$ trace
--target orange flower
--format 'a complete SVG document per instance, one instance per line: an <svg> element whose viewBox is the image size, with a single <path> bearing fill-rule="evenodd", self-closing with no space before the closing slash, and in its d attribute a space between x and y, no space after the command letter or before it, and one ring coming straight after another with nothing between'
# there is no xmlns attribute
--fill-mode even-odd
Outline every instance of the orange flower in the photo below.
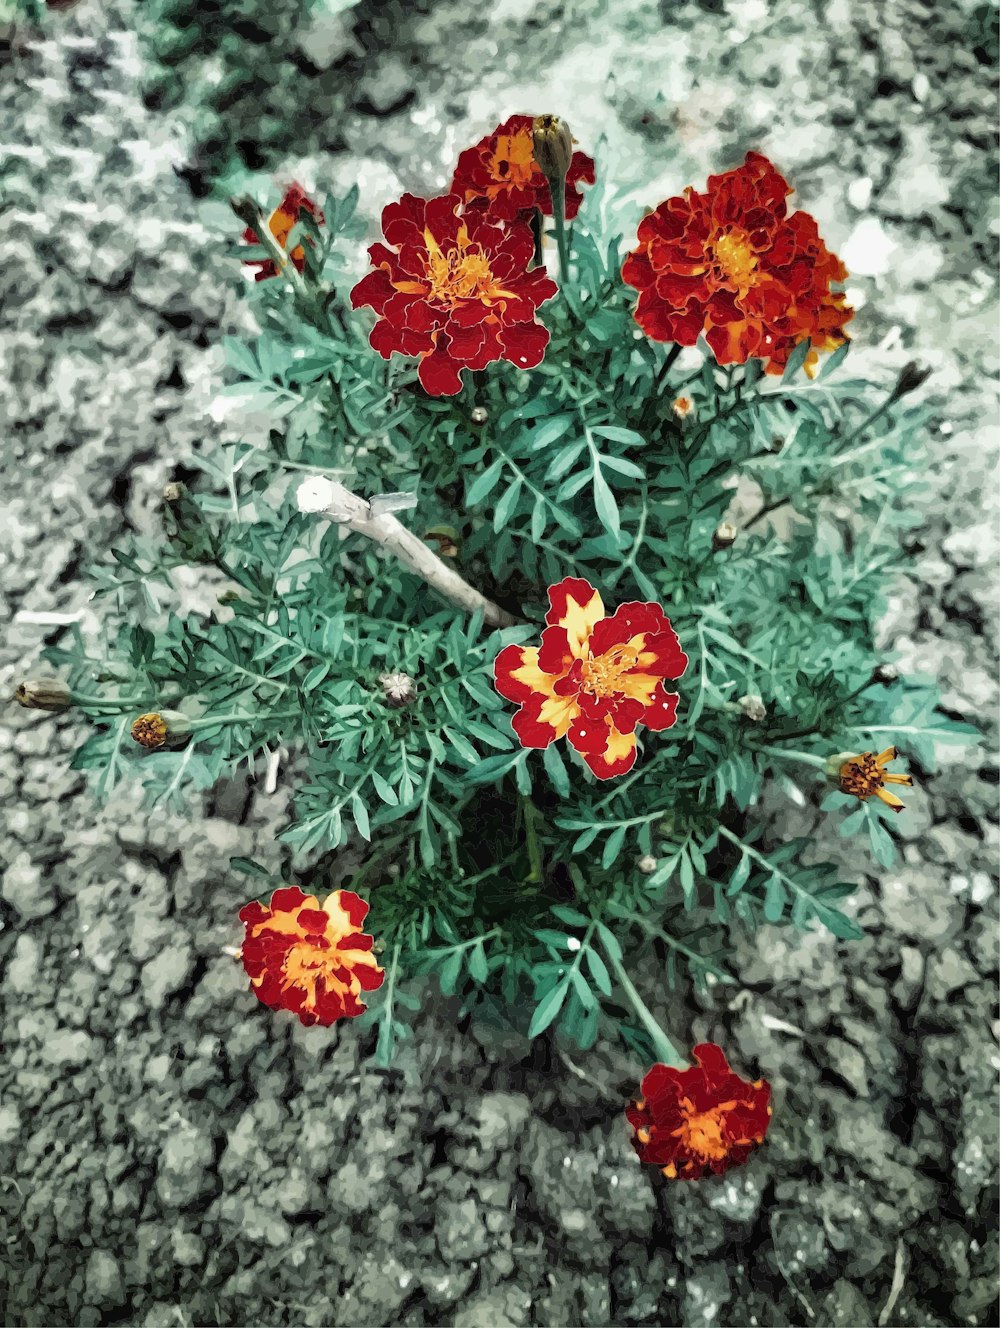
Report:
<svg viewBox="0 0 1000 1328"><path fill-rule="evenodd" d="M888 783L912 787L912 776L885 772L884 767L898 756L897 748L891 746L877 756L873 753L867 752L850 757L841 764L839 770L839 782L842 791L865 801L873 794L898 814L904 807L903 801L883 786Z"/></svg>
<svg viewBox="0 0 1000 1328"><path fill-rule="evenodd" d="M468 203L481 199L488 201L490 214L509 221L537 209L549 217L553 214L547 181L534 157L532 116L515 115L510 117L476 145L460 154L451 189ZM565 220L572 220L578 213L582 197L575 186L581 182L593 184L595 180L594 161L583 152L574 152L565 180Z"/></svg>
<svg viewBox="0 0 1000 1328"><path fill-rule="evenodd" d="M672 404L672 410L677 419L683 421L693 414L694 410L694 404L691 398L681 395L676 398Z"/></svg>
<svg viewBox="0 0 1000 1328"><path fill-rule="evenodd" d="M304 1025L330 1025L339 1018L359 1015L365 1008L360 993L380 988L385 974L371 954L373 938L360 930L370 906L352 891L336 890L320 906L316 897L304 894L298 887L290 886L273 891L269 907L255 900L242 908L239 917L247 926L240 957L259 1001L274 1009L286 1009L296 1014Z"/></svg>
<svg viewBox="0 0 1000 1328"><path fill-rule="evenodd" d="M814 375L820 350L831 350L848 340L843 327L854 315L831 285L847 277L846 267L826 248L813 217L802 210L788 215L785 199L792 189L766 158L751 151L741 167L710 178L704 195L689 187L682 196L669 198L643 219L638 230L639 247L626 258L621 275L640 292L634 315L641 329L654 340L692 346L703 332L719 364L745 363L750 357L762 359L768 373L781 374L795 345L807 338L812 344L804 365Z"/></svg>
<svg viewBox="0 0 1000 1328"><path fill-rule="evenodd" d="M323 224L324 218L322 213L299 185L293 182L289 187L281 203L268 220L268 228L282 249L286 248L286 240L303 211L315 217L319 224ZM257 282L280 275L277 265L271 258L244 261L246 266L259 268L254 277ZM300 272L305 269L305 253L302 245L298 245L290 255L294 267ZM243 238L247 244L259 244L259 237L254 229L248 226L244 231Z"/></svg>
<svg viewBox="0 0 1000 1328"><path fill-rule="evenodd" d="M455 193L428 200L406 194L382 211L382 228L387 244L377 243L368 250L375 268L351 292L352 307L371 306L380 317L369 338L371 346L386 360L394 353L420 356L418 375L423 388L431 395L454 395L462 388L462 369L479 370L501 358L524 370L537 366L543 358L550 334L534 317L540 304L556 295L557 287L542 268L527 270L535 248L529 225L519 220L505 222L483 209L465 210Z"/></svg>
<svg viewBox="0 0 1000 1328"><path fill-rule="evenodd" d="M641 1097L626 1109L625 1116L636 1132L632 1142L641 1161L659 1166L667 1179L698 1179L710 1173L720 1174L745 1161L765 1137L771 1119L770 1086L764 1079L748 1083L732 1071L721 1048L711 1042L697 1045L693 1052L697 1065L681 1070L661 1064L654 1065L642 1080Z"/></svg>
<svg viewBox="0 0 1000 1328"><path fill-rule="evenodd" d="M663 678L680 678L689 662L674 631L659 605L634 601L623 604L608 618L599 594L585 579L567 578L548 590L550 605L540 647L510 645L499 653L494 666L496 691L521 705L511 724L523 747L542 748L566 736L598 778L605 779L628 772L636 760L635 729L641 724L657 732L675 724L679 695L664 689Z"/></svg>

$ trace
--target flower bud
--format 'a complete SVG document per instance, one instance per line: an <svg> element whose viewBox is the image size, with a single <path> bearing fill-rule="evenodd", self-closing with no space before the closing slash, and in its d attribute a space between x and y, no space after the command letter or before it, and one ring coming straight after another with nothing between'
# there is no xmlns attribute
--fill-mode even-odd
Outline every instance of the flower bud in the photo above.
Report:
<svg viewBox="0 0 1000 1328"><path fill-rule="evenodd" d="M379 679L386 704L393 708L402 708L407 706L415 699L416 689L413 679L406 674L401 672L380 674Z"/></svg>
<svg viewBox="0 0 1000 1328"><path fill-rule="evenodd" d="M73 705L72 693L67 685L59 679L31 679L23 682L17 687L14 698L20 705L26 708L51 712L64 711Z"/></svg>
<svg viewBox="0 0 1000 1328"><path fill-rule="evenodd" d="M713 533L712 542L713 550L718 551L729 548L734 544L738 533L737 528L729 522L722 522Z"/></svg>
<svg viewBox="0 0 1000 1328"><path fill-rule="evenodd" d="M870 681L887 686L898 680L899 676L898 668L893 663L879 663L873 670Z"/></svg>
<svg viewBox="0 0 1000 1328"><path fill-rule="evenodd" d="M554 115L542 115L535 118L533 124L533 151L536 164L550 182L555 181L561 186L569 170L573 154L573 136L566 122Z"/></svg>
<svg viewBox="0 0 1000 1328"><path fill-rule="evenodd" d="M673 401L671 409L677 420L684 421L694 414L694 404L690 397L681 395Z"/></svg>
<svg viewBox="0 0 1000 1328"><path fill-rule="evenodd" d="M920 387L932 372L931 368L916 361L909 361L901 370L890 400L896 401Z"/></svg>
<svg viewBox="0 0 1000 1328"><path fill-rule="evenodd" d="M179 503L183 498L187 492L187 486L180 482L169 482L164 487L162 493L163 500L168 504L173 505Z"/></svg>
<svg viewBox="0 0 1000 1328"><path fill-rule="evenodd" d="M488 421L489 415L488 410L482 406L477 406L472 408L470 415L471 423L478 425L483 425Z"/></svg>
<svg viewBox="0 0 1000 1328"><path fill-rule="evenodd" d="M748 694L739 698L738 703L740 709L745 717L755 723L763 721L767 715L767 711L760 695Z"/></svg>
<svg viewBox="0 0 1000 1328"><path fill-rule="evenodd" d="M657 859L651 855L647 854L640 857L636 860L636 865L640 873L644 875L651 875L657 870Z"/></svg>
<svg viewBox="0 0 1000 1328"><path fill-rule="evenodd" d="M179 711L165 710L161 712L152 712L141 715L132 723L131 736L136 743L150 750L154 750L183 741L192 731L190 718Z"/></svg>

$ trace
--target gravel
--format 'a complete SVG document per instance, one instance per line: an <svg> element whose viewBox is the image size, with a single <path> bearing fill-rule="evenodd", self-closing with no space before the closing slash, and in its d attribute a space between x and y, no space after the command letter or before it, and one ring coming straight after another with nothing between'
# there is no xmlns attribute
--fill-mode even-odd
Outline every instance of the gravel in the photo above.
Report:
<svg viewBox="0 0 1000 1328"><path fill-rule="evenodd" d="M453 1029L447 1004L430 995L392 1071L378 1071L355 1029L303 1030L260 1009L230 955L244 884L226 869L234 853L282 868L274 833L288 813L290 786L212 789L200 814L137 813L125 795L100 809L67 763L83 729L71 715L40 716L9 707L0 726L0 795L8 818L0 846L0 977L5 1053L0 1069L0 1272L4 1322L22 1324L452 1324L459 1328L538 1324L988 1324L995 1308L997 735L976 749L949 749L898 818L903 857L889 872L854 857L865 880L854 901L866 938L851 945L766 928L735 957L744 988L692 1000L690 1041L712 1036L773 1080L777 1112L768 1145L743 1171L699 1186L660 1186L636 1166L619 1108L640 1067L605 1043L567 1063L554 1047ZM576 0L543 16L522 0L475 8L442 0L416 7L372 46L339 127L342 152L290 122L278 175L359 183L368 217L401 188L443 183L457 149L512 109L569 109L575 132L628 189L649 203L758 147L784 165L852 270L857 339L869 365L890 372L915 355L934 364L932 434L940 463L917 528L903 532L911 575L888 587L881 639L911 669L938 677L955 716L983 723L996 714L995 223L985 224L994 190L994 73L987 6L968 0L684 2ZM257 437L267 422L233 416L220 402L221 338L248 328L248 314L207 212L186 187L187 131L143 104L132 0L86 1L50 18L51 37L6 68L0 103L9 155L0 277L4 483L0 563L0 681L8 693L66 628L19 619L19 612L76 614L84 634L101 631L87 566L124 531L150 532L159 489L203 438ZM315 79L334 78L345 28L329 21Z"/></svg>

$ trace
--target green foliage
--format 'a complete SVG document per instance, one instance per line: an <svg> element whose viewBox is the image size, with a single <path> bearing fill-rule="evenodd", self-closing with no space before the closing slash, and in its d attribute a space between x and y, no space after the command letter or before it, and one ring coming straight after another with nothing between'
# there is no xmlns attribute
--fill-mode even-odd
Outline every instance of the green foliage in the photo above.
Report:
<svg viewBox="0 0 1000 1328"><path fill-rule="evenodd" d="M354 198L325 200L326 228L303 222L309 260L303 296L279 277L249 292L262 333L251 345L229 340L230 390L275 417L269 448L227 445L192 458L204 480L167 505L164 539L119 550L94 573L107 610L143 624L121 626L103 662L87 660L80 640L49 655L69 669L96 729L76 757L103 797L121 780L137 780L148 802L177 802L245 764L258 771L280 743L308 754L308 777L281 838L298 870L351 842L362 851L350 888L365 892L388 976L366 1014L386 1063L429 978L465 1008L493 1018L498 1005L532 1037L548 1029L587 1047L605 1020L641 1046L614 974L645 948L669 985L688 978L701 988L733 980L726 959L732 928L824 926L840 941L862 934L843 904L855 886L800 839L765 845L751 814L769 778L800 801L812 793L827 755L896 745L917 771L932 769L935 742L966 742L975 734L935 711L934 691L923 678L875 685L873 629L926 480L918 460L927 412L877 395L834 354L812 382L792 362L780 381L746 368L678 367L672 354L634 335L630 294L619 280L619 239L598 234L590 198L574 231L575 289L542 308L552 343L535 371L494 364L450 400L426 397L410 360L384 361L367 346L368 317L350 312L344 239L355 235ZM521 749L492 682L492 662L505 644L538 640L547 586L569 574L589 578L610 606L638 597L663 604L690 658L676 727L646 736L630 774L602 784L565 743L541 752ZM361 496L411 489L419 495L412 530L454 532L447 562L523 624L493 632L446 601L376 543L297 510L294 491L305 475L335 475ZM790 502L797 516L779 526L752 520L729 549L712 545L738 473L756 481L769 511ZM125 749L130 715L178 706L197 720L186 748L149 754ZM891 863L894 835L879 807L832 791L823 805L849 835L863 830L876 863ZM195 563L214 579L215 609L181 613L172 574ZM413 700L394 708L379 679L403 672L416 682ZM683 425L670 407L681 392L695 404ZM762 697L767 715L754 719L744 697ZM95 676L108 695L93 701Z"/></svg>

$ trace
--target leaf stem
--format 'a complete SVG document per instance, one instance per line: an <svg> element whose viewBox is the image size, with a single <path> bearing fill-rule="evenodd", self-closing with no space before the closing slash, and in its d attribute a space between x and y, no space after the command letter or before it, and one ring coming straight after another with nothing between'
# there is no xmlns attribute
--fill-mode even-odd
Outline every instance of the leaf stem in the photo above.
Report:
<svg viewBox="0 0 1000 1328"><path fill-rule="evenodd" d="M679 1069L688 1068L688 1063L680 1054L672 1042L663 1031L655 1017L643 1001L625 969L623 963L606 944L604 950L610 964L635 1013L649 1035L659 1061L666 1065Z"/></svg>

